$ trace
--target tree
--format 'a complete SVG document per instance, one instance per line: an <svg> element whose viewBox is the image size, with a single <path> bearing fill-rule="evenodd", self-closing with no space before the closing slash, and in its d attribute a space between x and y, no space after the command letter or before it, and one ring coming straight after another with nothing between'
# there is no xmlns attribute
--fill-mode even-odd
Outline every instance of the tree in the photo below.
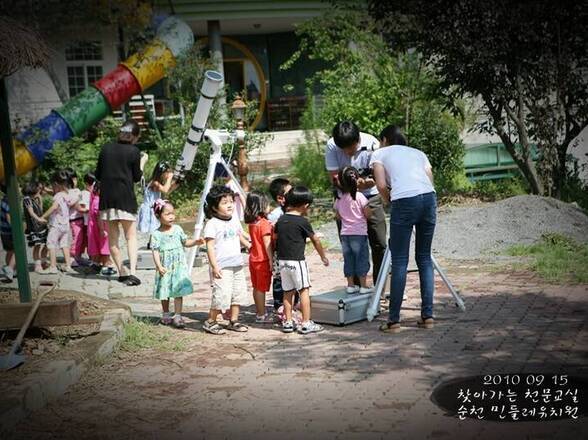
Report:
<svg viewBox="0 0 588 440"><path fill-rule="evenodd" d="M376 19L389 45L394 48L415 48L424 54L429 65L433 67L442 79L443 89L451 96L481 98L484 104L485 121L477 127L480 131L497 134L515 161L534 193L559 197L565 184L567 152L571 143L588 123L588 47L585 28L588 18L587 2L537 0L533 2L521 0L492 0L484 2L469 0L446 1L442 0L394 0L383 2L369 0L368 5L370 14ZM535 143L539 153L537 165L533 162L531 152Z"/></svg>
<svg viewBox="0 0 588 440"><path fill-rule="evenodd" d="M300 41L299 48L281 68L288 68L302 56L322 61L324 67L309 79L309 89L321 89L323 106L319 109L313 108L313 100L309 98L305 120L313 120L328 134L337 122L346 119L354 120L363 131L378 135L387 124L395 124L402 127L411 145L430 154L435 171L436 181L440 190L452 190L458 175L463 174L464 146L459 138L460 122L445 109L454 107L452 100L447 100L439 88L439 80L424 63L421 55L413 51L392 51L377 32L373 20L364 12L345 9L329 13L301 24L296 31ZM295 166L300 177L308 177L316 169L308 166L313 162L312 158L303 158L314 152L315 165L320 171L322 150L318 150L315 145L307 146L299 156L299 166ZM318 185L322 185L325 180L317 179Z"/></svg>

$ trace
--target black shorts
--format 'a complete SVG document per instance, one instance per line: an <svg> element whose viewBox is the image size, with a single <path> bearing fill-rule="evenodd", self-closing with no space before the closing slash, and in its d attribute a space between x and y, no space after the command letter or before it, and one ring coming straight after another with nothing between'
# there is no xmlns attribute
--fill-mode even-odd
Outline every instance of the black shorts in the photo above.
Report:
<svg viewBox="0 0 588 440"><path fill-rule="evenodd" d="M45 229L31 231L27 231L26 236L29 247L33 247L36 245L42 245L46 244L48 232L47 228L43 228Z"/></svg>
<svg viewBox="0 0 588 440"><path fill-rule="evenodd" d="M12 237L12 235L4 234L0 234L0 238L2 243L3 249L6 251L14 251L14 245Z"/></svg>

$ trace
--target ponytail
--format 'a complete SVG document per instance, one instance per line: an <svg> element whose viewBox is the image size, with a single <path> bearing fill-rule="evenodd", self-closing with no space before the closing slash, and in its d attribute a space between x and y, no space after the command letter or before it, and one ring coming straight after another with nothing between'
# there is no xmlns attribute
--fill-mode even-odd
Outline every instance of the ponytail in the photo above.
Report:
<svg viewBox="0 0 588 440"><path fill-rule="evenodd" d="M358 170L355 167L348 166L339 171L338 179L340 187L342 192L350 194L353 200L356 200L357 188L357 181L359 174Z"/></svg>

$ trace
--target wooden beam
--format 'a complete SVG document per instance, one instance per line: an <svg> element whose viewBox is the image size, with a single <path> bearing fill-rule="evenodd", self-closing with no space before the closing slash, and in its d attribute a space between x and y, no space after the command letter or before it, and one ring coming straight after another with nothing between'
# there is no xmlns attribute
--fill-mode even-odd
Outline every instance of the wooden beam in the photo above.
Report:
<svg viewBox="0 0 588 440"><path fill-rule="evenodd" d="M79 315L78 304L76 300L64 300L53 302L41 303L31 327L40 327L70 325L79 322ZM18 329L23 325L32 306L32 303L23 303L19 304L0 304L0 329L4 330L11 329Z"/></svg>

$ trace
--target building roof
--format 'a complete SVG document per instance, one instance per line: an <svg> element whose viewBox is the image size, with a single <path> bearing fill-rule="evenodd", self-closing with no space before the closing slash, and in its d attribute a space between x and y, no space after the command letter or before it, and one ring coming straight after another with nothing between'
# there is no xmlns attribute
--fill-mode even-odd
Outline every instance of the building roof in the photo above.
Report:
<svg viewBox="0 0 588 440"><path fill-rule="evenodd" d="M218 0L214 1L200 0L156 0L155 4L159 11L171 13L170 2L175 14L190 24L196 35L206 35L206 22L210 20L221 20L221 32L225 35L248 34L260 34L289 31L293 30L296 23L320 15L332 6L327 1L308 1L271 0L261 1L239 0Z"/></svg>
<svg viewBox="0 0 588 440"><path fill-rule="evenodd" d="M31 29L26 27L15 20L7 17L0 16L0 77L8 76L23 67L29 67L33 68L42 67L48 63L50 56L50 50L38 33Z"/></svg>

